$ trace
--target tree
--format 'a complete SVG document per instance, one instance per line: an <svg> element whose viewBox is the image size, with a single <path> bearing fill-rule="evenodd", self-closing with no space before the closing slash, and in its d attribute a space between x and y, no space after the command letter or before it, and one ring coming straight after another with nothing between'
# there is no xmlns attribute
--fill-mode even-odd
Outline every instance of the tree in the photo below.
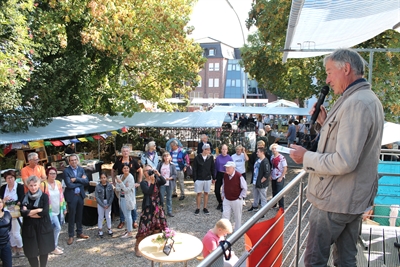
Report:
<svg viewBox="0 0 400 267"><path fill-rule="evenodd" d="M33 1L29 0L8 0L4 1L0 1L0 124L6 116L13 124L12 115L7 114L11 110L20 111L21 99L20 95L22 87L29 79L29 73L33 66L30 56L33 52L34 45L30 28L29 28L26 15L33 10Z"/></svg>
<svg viewBox="0 0 400 267"><path fill-rule="evenodd" d="M30 17L31 27L34 32L34 41L40 45L33 55L35 66L31 74L30 82L25 85L21 96L23 113L28 114L32 125L41 125L48 122L45 118L83 113L97 113L114 115L118 111L128 116L139 109L135 96L158 103L165 109L171 108L163 99L170 97L175 93L185 94L197 85L198 73L204 62L201 47L185 37L192 29L186 28L194 0L169 0L121 1L93 0L88 2L80 0L74 1L74 6L67 2L50 0L38 2ZM18 130L25 129L26 124L21 123Z"/></svg>
<svg viewBox="0 0 400 267"><path fill-rule="evenodd" d="M244 66L249 75L256 79L261 87L280 97L291 100L298 99L307 99L314 94L318 94L319 88L325 84L326 74L323 66L322 57L318 57L299 59L289 59L284 65L282 62L283 54L282 50L284 46L291 4L290 0L257 0L253 5L247 21L247 26L256 26L259 30L249 38L249 44L241 49ZM398 66L400 58L400 53L375 53L373 75L372 88L379 97L385 109L386 120L397 122L400 114L399 70ZM355 47L357 48L398 48L399 33L391 30L383 33ZM369 53L359 53L368 61Z"/></svg>

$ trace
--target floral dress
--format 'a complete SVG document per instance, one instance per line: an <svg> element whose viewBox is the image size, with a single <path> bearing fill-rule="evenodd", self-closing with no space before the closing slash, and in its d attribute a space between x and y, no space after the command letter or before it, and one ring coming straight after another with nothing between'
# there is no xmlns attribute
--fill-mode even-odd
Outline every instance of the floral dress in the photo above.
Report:
<svg viewBox="0 0 400 267"><path fill-rule="evenodd" d="M165 180L162 176L157 178L157 183L153 184L150 184L146 181L142 181L140 185L144 195L142 206L142 210L140 215L140 219L138 231L136 238L141 237L145 237L155 233L159 233L167 228L167 223L164 211L160 204L161 198L159 189L161 185L165 184Z"/></svg>

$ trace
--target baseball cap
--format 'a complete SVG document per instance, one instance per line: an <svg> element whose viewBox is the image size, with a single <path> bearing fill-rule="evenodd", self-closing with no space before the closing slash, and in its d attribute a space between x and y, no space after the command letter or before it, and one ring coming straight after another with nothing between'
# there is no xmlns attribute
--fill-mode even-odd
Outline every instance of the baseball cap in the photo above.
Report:
<svg viewBox="0 0 400 267"><path fill-rule="evenodd" d="M235 162L231 161L229 161L223 166L228 167L236 167L236 166Z"/></svg>

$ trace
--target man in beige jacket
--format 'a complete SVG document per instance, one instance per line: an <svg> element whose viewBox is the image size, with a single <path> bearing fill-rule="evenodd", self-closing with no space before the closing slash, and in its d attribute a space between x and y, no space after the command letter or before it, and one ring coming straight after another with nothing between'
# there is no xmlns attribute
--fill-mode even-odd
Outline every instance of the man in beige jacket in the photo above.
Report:
<svg viewBox="0 0 400 267"><path fill-rule="evenodd" d="M312 204L312 209L309 217L310 227L304 261L306 267L326 266L329 256L331 244L335 244L333 253L335 266L357 266L356 259L357 249L356 245L362 213L372 204L377 191L378 178L377 170L383 130L384 119L383 108L378 98L371 89L371 85L363 78L364 70L364 61L358 53L350 49L338 49L324 59L324 63L327 75L326 83L330 85L336 95L340 96L328 114L322 105L319 114L316 127L321 127L317 152L306 151L303 147L294 145L290 155L296 163L303 163L303 167L309 174L307 197Z"/></svg>

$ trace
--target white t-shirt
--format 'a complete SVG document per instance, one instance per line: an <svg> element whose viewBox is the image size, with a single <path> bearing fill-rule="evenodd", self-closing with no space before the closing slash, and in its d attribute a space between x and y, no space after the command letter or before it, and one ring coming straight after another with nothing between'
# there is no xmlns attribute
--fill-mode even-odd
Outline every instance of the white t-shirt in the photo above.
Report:
<svg viewBox="0 0 400 267"><path fill-rule="evenodd" d="M49 184L48 189L50 195L51 211L53 216L55 216L59 215L60 211L60 194L57 184L53 190Z"/></svg>
<svg viewBox="0 0 400 267"><path fill-rule="evenodd" d="M161 167L161 174L165 179L170 178L170 166L169 164L165 164L163 163ZM166 180L165 186L169 186L169 180Z"/></svg>
<svg viewBox="0 0 400 267"><path fill-rule="evenodd" d="M242 174L246 172L245 167L245 157L244 153L242 153L239 155L237 155L236 153L231 156L232 160L236 163L236 168L234 169Z"/></svg>

